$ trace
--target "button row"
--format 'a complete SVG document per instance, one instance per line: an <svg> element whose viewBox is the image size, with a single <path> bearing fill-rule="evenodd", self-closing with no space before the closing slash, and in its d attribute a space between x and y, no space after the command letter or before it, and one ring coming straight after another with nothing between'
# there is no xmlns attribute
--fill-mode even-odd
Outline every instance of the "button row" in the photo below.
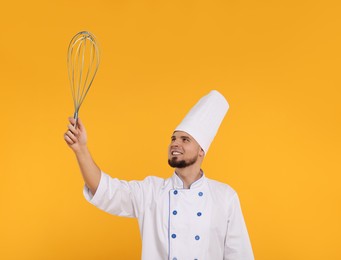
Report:
<svg viewBox="0 0 341 260"><path fill-rule="evenodd" d="M177 258L175 257L173 257L172 260L177 260ZM198 260L196 257L194 260Z"/></svg>
<svg viewBox="0 0 341 260"><path fill-rule="evenodd" d="M174 215L177 215L178 212L175 210L171 213ZM197 212L197 216L199 217L203 215L202 214L201 212Z"/></svg>
<svg viewBox="0 0 341 260"><path fill-rule="evenodd" d="M199 192L198 195L198 196L202 197L203 196L203 192ZM177 189L176 191L175 189L173 192L174 195L177 195L178 193Z"/></svg>
<svg viewBox="0 0 341 260"><path fill-rule="evenodd" d="M198 235L196 235L195 238L195 240L200 240L200 236ZM173 234L170 236L174 239L177 237L176 234Z"/></svg>

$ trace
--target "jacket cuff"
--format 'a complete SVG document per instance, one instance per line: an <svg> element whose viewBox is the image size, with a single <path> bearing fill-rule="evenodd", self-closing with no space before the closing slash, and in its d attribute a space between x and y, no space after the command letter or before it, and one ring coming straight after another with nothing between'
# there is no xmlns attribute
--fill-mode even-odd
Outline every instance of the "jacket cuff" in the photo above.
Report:
<svg viewBox="0 0 341 260"><path fill-rule="evenodd" d="M83 194L86 200L92 204L95 205L98 203L103 196L106 190L107 190L108 184L109 180L108 182L109 177L108 175L101 171L101 176L99 184L97 189L94 195L91 192L87 185L85 184L83 188Z"/></svg>

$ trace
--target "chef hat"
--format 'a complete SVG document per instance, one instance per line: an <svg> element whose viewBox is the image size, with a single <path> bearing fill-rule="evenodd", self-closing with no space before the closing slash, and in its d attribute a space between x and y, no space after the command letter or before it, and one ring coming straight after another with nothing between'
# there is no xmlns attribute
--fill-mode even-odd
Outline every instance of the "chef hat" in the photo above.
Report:
<svg viewBox="0 0 341 260"><path fill-rule="evenodd" d="M207 154L208 149L216 134L221 123L229 108L229 104L221 93L213 89L210 93L200 99L197 103L189 112L179 125L175 129L174 131L183 131L191 135L199 144L206 154Z"/></svg>

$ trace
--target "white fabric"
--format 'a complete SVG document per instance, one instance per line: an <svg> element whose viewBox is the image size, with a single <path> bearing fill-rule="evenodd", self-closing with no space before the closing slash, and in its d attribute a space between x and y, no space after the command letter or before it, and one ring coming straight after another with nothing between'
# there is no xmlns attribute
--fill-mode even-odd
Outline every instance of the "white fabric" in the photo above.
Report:
<svg viewBox="0 0 341 260"><path fill-rule="evenodd" d="M215 136L224 117L229 109L229 105L224 96L217 91L213 89L209 94L201 98L196 104L188 113L179 125L175 129L175 131L183 131L191 135L199 144L206 154L207 154L209 147Z"/></svg>
<svg viewBox="0 0 341 260"><path fill-rule="evenodd" d="M107 212L114 215L137 218L142 238L142 260L189 260L193 259L206 260L254 260L253 253L237 194L230 186L207 178L203 175L199 180L192 184L190 189L183 189L183 181L174 173L172 177L165 180L158 177L148 177L141 181L124 181L113 178L102 172L99 187L93 197L86 185L84 189L84 196L90 203Z"/></svg>

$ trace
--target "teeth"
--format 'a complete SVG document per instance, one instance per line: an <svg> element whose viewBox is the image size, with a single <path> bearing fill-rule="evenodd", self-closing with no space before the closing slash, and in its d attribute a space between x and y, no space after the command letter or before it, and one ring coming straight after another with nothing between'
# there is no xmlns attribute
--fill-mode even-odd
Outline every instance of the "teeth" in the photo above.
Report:
<svg viewBox="0 0 341 260"><path fill-rule="evenodd" d="M173 155L180 155L182 153L178 152L172 152Z"/></svg>

